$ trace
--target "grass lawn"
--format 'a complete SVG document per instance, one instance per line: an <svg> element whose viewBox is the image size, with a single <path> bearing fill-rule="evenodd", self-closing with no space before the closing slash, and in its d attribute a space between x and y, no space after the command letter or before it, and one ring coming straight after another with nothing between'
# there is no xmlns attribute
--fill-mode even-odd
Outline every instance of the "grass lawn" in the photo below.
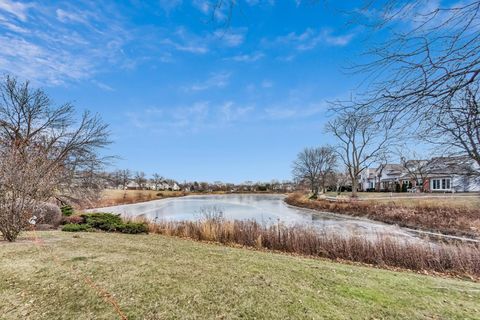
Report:
<svg viewBox="0 0 480 320"><path fill-rule="evenodd" d="M45 249L39 249L33 242L23 240L12 244L0 242L0 319L115 319L116 315L111 305L104 302L93 289L85 285L81 277L72 275L68 270L72 267L93 279L95 283L112 293L129 319L371 319L480 319L480 284L461 280L427 276L406 272L397 272L265 252L260 252L201 243L156 235L124 235L120 234L43 232L39 234L45 241Z"/></svg>

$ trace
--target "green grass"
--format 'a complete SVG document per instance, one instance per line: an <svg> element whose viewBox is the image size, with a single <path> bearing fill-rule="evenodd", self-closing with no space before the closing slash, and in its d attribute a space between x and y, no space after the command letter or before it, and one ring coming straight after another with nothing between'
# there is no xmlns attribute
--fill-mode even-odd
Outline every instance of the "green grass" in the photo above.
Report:
<svg viewBox="0 0 480 320"><path fill-rule="evenodd" d="M468 281L384 270L264 252L218 246L156 235L125 235L121 234L41 232L47 250L39 249L29 240L11 244L0 242L0 319L116 319L111 305L106 303L78 277L68 272L71 266L92 278L99 285L112 293L129 319L367 319L480 319L480 284ZM51 257L57 257L59 264Z"/></svg>

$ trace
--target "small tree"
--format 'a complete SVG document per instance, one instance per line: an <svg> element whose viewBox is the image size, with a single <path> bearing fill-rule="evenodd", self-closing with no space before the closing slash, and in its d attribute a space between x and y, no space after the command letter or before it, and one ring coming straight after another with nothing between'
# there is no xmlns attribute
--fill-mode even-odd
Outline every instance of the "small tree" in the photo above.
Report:
<svg viewBox="0 0 480 320"><path fill-rule="evenodd" d="M120 171L120 178L121 184L124 190L125 189L126 189L129 183L131 182L132 178L132 174L130 170L126 169Z"/></svg>
<svg viewBox="0 0 480 320"><path fill-rule="evenodd" d="M98 150L109 143L107 126L96 116L85 112L77 124L73 106L67 103L58 107L54 106L47 95L41 90L32 90L28 82L20 83L14 78L8 76L0 86L0 231L6 240L14 241L21 230L25 228L39 204L55 198L64 203L71 203L75 201L86 201L97 197L102 184L95 179L101 177L100 170L105 159L98 156Z"/></svg>
<svg viewBox="0 0 480 320"><path fill-rule="evenodd" d="M334 172L331 177L332 177L332 182L336 187L337 194L340 195L344 188L346 188L351 180L348 172Z"/></svg>
<svg viewBox="0 0 480 320"><path fill-rule="evenodd" d="M306 148L298 154L296 159L293 164L293 168L292 172L295 180L302 181L308 181L313 197L319 196L317 195L321 186L324 193L325 189L327 175L334 171L337 159L335 151L332 147L324 146L325 147L313 148Z"/></svg>
<svg viewBox="0 0 480 320"><path fill-rule="evenodd" d="M160 186L165 180L165 178L159 174L158 173L154 173L152 178L151 181L153 183L155 190L159 190Z"/></svg>
<svg viewBox="0 0 480 320"><path fill-rule="evenodd" d="M134 179L135 183L136 183L138 188L142 190L143 190L147 187L146 186L147 181L145 173L142 171L137 171L135 174Z"/></svg>
<svg viewBox="0 0 480 320"><path fill-rule="evenodd" d="M410 151L405 145L400 151L401 164L403 168L407 173L409 179L415 181L415 185L422 193L424 190L423 185L426 180L429 176L430 172L429 168L430 160L421 159L419 154L415 151Z"/></svg>
<svg viewBox="0 0 480 320"><path fill-rule="evenodd" d="M347 111L342 113L335 119L327 124L327 131L332 133L339 141L337 153L346 167L352 183L352 197L356 197L357 193L359 177L363 170L383 157L387 150L387 144L391 139L388 133L388 128L382 127L372 116Z"/></svg>

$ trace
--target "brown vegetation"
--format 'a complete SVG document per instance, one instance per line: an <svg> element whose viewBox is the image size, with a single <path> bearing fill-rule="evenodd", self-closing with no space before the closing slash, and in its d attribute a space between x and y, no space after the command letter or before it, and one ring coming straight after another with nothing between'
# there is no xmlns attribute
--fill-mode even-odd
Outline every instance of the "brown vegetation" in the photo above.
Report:
<svg viewBox="0 0 480 320"><path fill-rule="evenodd" d="M374 240L361 236L346 235L330 232L321 232L314 228L302 226L288 226L281 224L269 226L262 225L254 221L227 221L222 218L211 217L200 221L166 221L148 224L150 233L194 239L198 241L211 241L231 245L239 245L247 247L272 250L296 254L357 262L386 267L402 268L418 271L436 272L471 276L476 278L480 277L480 246L471 244L430 244L422 241L414 242L406 242L379 235Z"/></svg>
<svg viewBox="0 0 480 320"><path fill-rule="evenodd" d="M366 201L331 201L319 199L317 200L310 200L301 194L292 194L285 200L288 204L311 209L364 217L392 224L396 224L400 226L437 232L454 235L474 237L480 237L480 209L466 207L452 206L432 206L416 202L415 205L405 205L392 202L382 202L370 200Z"/></svg>
<svg viewBox="0 0 480 320"><path fill-rule="evenodd" d="M148 201L161 199L164 198L185 196L187 194L182 191L166 191L144 190L117 190L107 189L102 192L100 199L91 205L89 207L96 208L105 207L124 204L129 204Z"/></svg>

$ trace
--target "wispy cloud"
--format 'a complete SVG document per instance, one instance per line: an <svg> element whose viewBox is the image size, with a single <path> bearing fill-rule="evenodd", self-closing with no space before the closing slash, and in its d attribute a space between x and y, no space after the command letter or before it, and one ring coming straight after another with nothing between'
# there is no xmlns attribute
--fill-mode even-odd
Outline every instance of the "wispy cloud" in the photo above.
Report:
<svg viewBox="0 0 480 320"><path fill-rule="evenodd" d="M199 82L192 85L187 86L183 88L186 91L201 91L213 88L221 88L226 87L229 83L231 75L231 73L229 72L219 72L217 73L212 73L207 79L202 82Z"/></svg>
<svg viewBox="0 0 480 320"><path fill-rule="evenodd" d="M173 37L166 38L160 41L161 43L172 47L177 50L197 54L206 54L209 50L207 43L204 38L190 33L186 28L182 27L178 27L173 34Z"/></svg>
<svg viewBox="0 0 480 320"><path fill-rule="evenodd" d="M293 106L276 107L266 108L265 111L265 119L276 120L294 119L309 118L324 113L327 109L327 105L324 103L320 103L318 104L312 104L308 106L301 106L301 107L293 105Z"/></svg>
<svg viewBox="0 0 480 320"><path fill-rule="evenodd" d="M211 4L209 0L193 0L192 4L195 7L203 13L205 14L209 14L210 10L212 9Z"/></svg>
<svg viewBox="0 0 480 320"><path fill-rule="evenodd" d="M0 11L6 12L8 14L22 21L26 21L27 19L27 11L34 6L31 4L27 4L15 1L7 0L2 0L0 3Z"/></svg>
<svg viewBox="0 0 480 320"><path fill-rule="evenodd" d="M168 13L178 7L182 5L183 1L181 0L159 0L159 3L163 10Z"/></svg>
<svg viewBox="0 0 480 320"><path fill-rule="evenodd" d="M240 29L218 30L214 32L214 36L218 39L228 47L236 47L240 45L244 42L245 38L245 36L246 28L244 28Z"/></svg>
<svg viewBox="0 0 480 320"><path fill-rule="evenodd" d="M197 34L190 32L184 27L177 27L175 31L169 36L164 38L159 41L160 44L174 49L178 51L201 55L209 53L211 51L211 47L219 45L225 47L236 47L242 44L245 39L246 28L226 30L218 30L212 33Z"/></svg>
<svg viewBox="0 0 480 320"><path fill-rule="evenodd" d="M244 106L246 107L239 106L235 106L234 102L230 101L224 103L222 107L220 109L224 123L229 123L238 121L243 120L254 110L254 106Z"/></svg>
<svg viewBox="0 0 480 320"><path fill-rule="evenodd" d="M11 73L45 85L59 85L69 81L90 78L100 69L107 64L115 64L124 59L122 48L129 33L122 27L116 14L111 9L108 17L102 13L108 11L98 3L82 2L76 3L80 8L68 3L65 7L59 8L26 4L9 0L0 2L0 51L0 71ZM77 24L74 29L70 28L70 24Z"/></svg>
<svg viewBox="0 0 480 320"><path fill-rule="evenodd" d="M116 90L112 87L100 81L95 80L91 80L93 81L91 82L99 88L105 91L109 91L112 92Z"/></svg>
<svg viewBox="0 0 480 320"><path fill-rule="evenodd" d="M300 33L292 32L286 35L277 37L274 41L269 43L276 45L282 45L294 48L298 51L305 51L314 49L320 45L335 46L344 46L348 45L355 35L352 33L340 35L334 33L333 30L325 28L320 30L315 30L311 28L307 28L306 30Z"/></svg>
<svg viewBox="0 0 480 320"><path fill-rule="evenodd" d="M56 11L56 15L59 21L60 21L64 23L72 22L76 23L80 23L84 24L89 25L89 23L87 19L83 14L81 15L78 14L73 12L69 12L65 10L61 9L57 9Z"/></svg>
<svg viewBox="0 0 480 320"><path fill-rule="evenodd" d="M225 60L230 60L238 62L255 62L265 57L265 54L261 52L257 51L249 54L240 54L229 58L225 58Z"/></svg>
<svg viewBox="0 0 480 320"><path fill-rule="evenodd" d="M242 123L253 119L252 115L255 110L254 106L240 106L231 101L214 104L207 101L198 101L189 106L159 107L149 108L133 112L127 112L125 115L130 125L140 130L145 130L149 132L172 132L178 135L193 133L197 133L206 130L218 130L227 128L238 123Z"/></svg>

